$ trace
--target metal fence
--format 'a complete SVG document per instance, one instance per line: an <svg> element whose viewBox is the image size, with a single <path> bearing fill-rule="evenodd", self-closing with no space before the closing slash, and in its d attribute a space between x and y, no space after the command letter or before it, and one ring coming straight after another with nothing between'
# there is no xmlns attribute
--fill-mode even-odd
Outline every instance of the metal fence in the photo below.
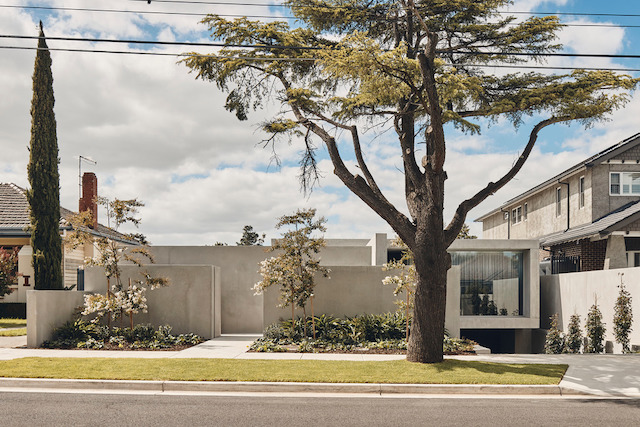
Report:
<svg viewBox="0 0 640 427"><path fill-rule="evenodd" d="M580 256L552 256L551 261L552 274L556 274L574 272L578 272L582 271L581 266L581 260Z"/></svg>

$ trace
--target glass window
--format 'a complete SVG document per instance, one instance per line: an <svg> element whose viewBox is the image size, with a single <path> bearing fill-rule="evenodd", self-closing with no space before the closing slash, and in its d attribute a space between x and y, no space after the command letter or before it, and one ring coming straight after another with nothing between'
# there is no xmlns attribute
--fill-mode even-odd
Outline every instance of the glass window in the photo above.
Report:
<svg viewBox="0 0 640 427"><path fill-rule="evenodd" d="M556 191L556 216L560 217L562 213L561 204L561 198L562 196L561 187L558 187Z"/></svg>
<svg viewBox="0 0 640 427"><path fill-rule="evenodd" d="M523 217L524 221L526 221L528 217L528 205L529 204L525 203L523 209Z"/></svg>
<svg viewBox="0 0 640 427"><path fill-rule="evenodd" d="M579 180L579 207L582 208L585 206L585 178L583 175Z"/></svg>
<svg viewBox="0 0 640 427"><path fill-rule="evenodd" d="M451 251L452 265L460 267L460 280L461 292L460 309L461 315L488 315L519 316L523 314L523 253L514 251L493 252Z"/></svg>
<svg viewBox="0 0 640 427"><path fill-rule="evenodd" d="M515 208L512 210L511 218L512 216L512 224L516 224L521 222L522 220L522 206L519 206Z"/></svg>
<svg viewBox="0 0 640 427"><path fill-rule="evenodd" d="M610 193L613 194L620 194L620 174L618 173L611 173L610 176Z"/></svg>

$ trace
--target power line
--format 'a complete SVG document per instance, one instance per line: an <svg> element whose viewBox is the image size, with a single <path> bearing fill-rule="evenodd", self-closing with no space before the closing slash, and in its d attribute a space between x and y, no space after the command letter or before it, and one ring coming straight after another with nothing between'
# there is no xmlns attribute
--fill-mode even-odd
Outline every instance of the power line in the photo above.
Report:
<svg viewBox="0 0 640 427"><path fill-rule="evenodd" d="M122 39L89 38L79 37L53 37L46 37L46 40L53 41L66 41L79 42L102 43L111 43L153 45L184 46L211 47L224 47L254 49L282 50L286 49L305 50L319 50L323 47L307 46L302 46L243 44L232 44L209 42L187 42ZM525 52L515 52L505 54L511 56L544 57L563 57L586 58L635 59L640 59L640 54L585 54L554 52L545 53ZM445 53L476 56L489 56L500 55L500 52L475 51L476 52L456 51L441 51L437 50L438 53ZM0 34L0 39L39 39L39 36L32 36Z"/></svg>
<svg viewBox="0 0 640 427"><path fill-rule="evenodd" d="M184 12L154 11L136 10L114 9L78 8L68 7L16 5L0 5L0 8L13 8L39 10L64 11L87 12L122 13L129 13L155 15L178 16L189 16L204 17L210 13ZM587 27L640 28L640 25L614 24L588 23L563 23L562 26L567 27ZM282 15L259 15L237 14L218 14L219 16L237 18L241 17L267 19L288 19L286 20L298 19L294 16ZM555 15L597 16L640 17L640 15L600 14L568 13L555 13ZM260 4L229 2L209 2L215 4L235 6L280 6L284 7L284 5L268 4ZM545 13L527 12L507 12L513 14L536 14L545 15ZM334 8L333 6L316 6L319 8L329 9ZM131 0L134 1L146 1L144 0ZM380 16L375 18L382 19ZM515 23L511 25L519 25Z"/></svg>
<svg viewBox="0 0 640 427"><path fill-rule="evenodd" d="M208 57L211 55L203 54L192 54L144 51L131 51L96 49L86 49L56 48L48 47L47 49L35 47L17 46L0 46L0 49L19 50L43 50L78 53L94 53L117 54L131 55L185 57ZM536 66L520 65L498 64L474 64L473 67L478 68L499 68L522 69L559 70L575 70L577 69L589 71L609 71L632 72L640 72L640 68L622 68L600 67L580 67L558 66ZM239 59L251 61L262 61L266 62L275 61L297 61L302 62L317 61L317 58L270 57L253 57L231 56L215 56L219 59ZM456 64L444 64L448 66L456 66Z"/></svg>

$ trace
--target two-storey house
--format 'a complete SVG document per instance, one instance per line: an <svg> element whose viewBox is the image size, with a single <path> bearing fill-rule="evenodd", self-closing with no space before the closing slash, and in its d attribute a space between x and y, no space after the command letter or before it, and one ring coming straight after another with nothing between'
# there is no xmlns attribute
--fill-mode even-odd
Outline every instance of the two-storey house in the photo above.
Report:
<svg viewBox="0 0 640 427"><path fill-rule="evenodd" d="M640 265L640 133L639 133L612 146L532 188L475 220L483 223L483 239L539 239L542 256L550 256L554 272L600 270Z"/></svg>

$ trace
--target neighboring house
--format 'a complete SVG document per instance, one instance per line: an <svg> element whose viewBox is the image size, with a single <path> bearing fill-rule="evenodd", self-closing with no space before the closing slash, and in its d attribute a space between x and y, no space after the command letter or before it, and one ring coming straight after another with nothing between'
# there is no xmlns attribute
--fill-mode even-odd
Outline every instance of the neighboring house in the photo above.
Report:
<svg viewBox="0 0 640 427"><path fill-rule="evenodd" d="M585 271L640 266L640 137L639 133L583 161L512 199L476 220L483 223L483 239L538 239L544 254L551 257L551 266L554 273L572 271Z"/></svg>
<svg viewBox="0 0 640 427"><path fill-rule="evenodd" d="M18 271L20 275L12 293L0 299L0 302L26 302L26 290L33 289L34 284L31 260L30 233L28 229L30 225L29 205L26 196L26 190L13 183L0 183L0 246L7 248L20 247ZM83 196L80 200L80 207L82 211L89 209L93 212L94 223L89 232L97 236L106 236L113 239L128 243L124 236L97 222L97 207L95 200L97 193L97 181L94 173L85 173L83 177ZM62 266L64 277L64 286L69 287L77 284L78 270L84 263L85 258L94 256L93 248L90 244L74 249L64 247ZM60 233L64 236L72 230L68 220L75 212L61 207Z"/></svg>

